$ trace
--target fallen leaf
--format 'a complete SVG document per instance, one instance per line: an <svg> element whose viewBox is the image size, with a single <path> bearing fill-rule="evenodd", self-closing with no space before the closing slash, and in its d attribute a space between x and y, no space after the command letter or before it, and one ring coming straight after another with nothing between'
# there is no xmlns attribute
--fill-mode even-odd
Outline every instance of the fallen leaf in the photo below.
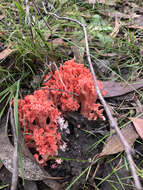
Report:
<svg viewBox="0 0 143 190"><path fill-rule="evenodd" d="M129 118L133 123L136 130L140 137L143 139L143 119L139 118Z"/></svg>
<svg viewBox="0 0 143 190"><path fill-rule="evenodd" d="M99 157L101 157L107 155L115 154L121 152L125 150L123 145L118 135L116 134L112 134L107 140L105 146L104 146L102 151L99 155ZM129 125L121 129L121 131L129 145L132 146L137 138L138 138L138 135L134 129L131 125Z"/></svg>
<svg viewBox="0 0 143 190"><path fill-rule="evenodd" d="M10 43L10 44L6 49L1 52L0 53L0 60L1 60L5 58L13 52L16 50L14 49L10 49L12 45L12 43Z"/></svg>
<svg viewBox="0 0 143 190"><path fill-rule="evenodd" d="M61 188L59 184L54 179L54 177L50 176L47 172L42 169L40 165L35 162L28 157L24 155L22 155L22 163L24 171L24 179L36 181L37 180L46 180L46 183L48 183L50 187L56 190L60 190ZM0 122L0 158L3 163L8 170L12 173L13 169L13 156L14 148L10 142L7 133L7 119L5 116ZM22 176L22 171L19 166L18 171L18 175L21 176Z"/></svg>
<svg viewBox="0 0 143 190"><path fill-rule="evenodd" d="M108 98L109 97L114 97L124 95L133 91L135 90L133 89L138 89L142 87L143 87L143 80L142 80L138 79L140 80L135 81L137 82L131 83L127 85L123 82L106 81L102 81L103 86L103 90L106 90L107 92L107 93L104 97Z"/></svg>

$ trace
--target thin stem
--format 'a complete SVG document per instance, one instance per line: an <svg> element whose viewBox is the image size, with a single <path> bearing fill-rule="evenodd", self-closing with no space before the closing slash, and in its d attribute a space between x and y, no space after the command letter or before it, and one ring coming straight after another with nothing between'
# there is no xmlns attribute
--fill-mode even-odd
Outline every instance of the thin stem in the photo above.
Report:
<svg viewBox="0 0 143 190"><path fill-rule="evenodd" d="M14 120L13 111L11 107L10 108L10 120L12 128L13 135L14 141L14 145L13 160L13 166L12 179L11 190L15 190L17 189L18 177L18 138L16 132L15 124Z"/></svg>

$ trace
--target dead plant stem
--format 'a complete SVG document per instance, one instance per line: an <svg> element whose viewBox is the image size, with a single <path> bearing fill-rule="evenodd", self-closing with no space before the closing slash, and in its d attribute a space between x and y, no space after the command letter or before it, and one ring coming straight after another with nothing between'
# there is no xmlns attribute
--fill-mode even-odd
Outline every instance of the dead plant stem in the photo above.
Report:
<svg viewBox="0 0 143 190"><path fill-rule="evenodd" d="M14 141L14 145L13 160L13 168L12 177L11 190L15 190L17 189L18 177L18 138L16 132L15 124L14 120L13 111L11 107L10 108L10 120L12 128L12 130Z"/></svg>

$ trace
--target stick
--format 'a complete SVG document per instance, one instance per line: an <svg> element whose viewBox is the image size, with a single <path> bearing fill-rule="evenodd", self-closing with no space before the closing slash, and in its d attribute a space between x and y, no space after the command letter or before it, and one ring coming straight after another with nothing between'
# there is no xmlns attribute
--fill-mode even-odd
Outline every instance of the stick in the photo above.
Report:
<svg viewBox="0 0 143 190"><path fill-rule="evenodd" d="M15 190L17 189L18 177L18 138L16 132L15 125L14 121L13 112L12 108L10 106L10 120L12 128L13 135L14 141L14 146L13 161L13 166L12 179L11 190Z"/></svg>
<svg viewBox="0 0 143 190"><path fill-rule="evenodd" d="M136 188L136 190L142 190L142 188L141 184L139 180L139 178L136 172L135 165L135 164L132 157L133 150L129 145L125 139L125 138L121 132L114 119L107 105L107 104L102 95L97 82L97 78L94 72L94 69L91 60L89 48L88 41L87 33L86 28L86 26L77 20L75 19L65 17L61 17L57 15L52 13L47 13L54 16L58 19L60 20L64 20L71 21L81 26L83 30L84 34L86 49L87 58L88 62L93 78L97 93L100 100L102 104L103 105L106 112L107 116L109 120L110 125L116 132L120 138L121 142L122 142L125 149L125 150L130 167L131 172L133 177Z"/></svg>

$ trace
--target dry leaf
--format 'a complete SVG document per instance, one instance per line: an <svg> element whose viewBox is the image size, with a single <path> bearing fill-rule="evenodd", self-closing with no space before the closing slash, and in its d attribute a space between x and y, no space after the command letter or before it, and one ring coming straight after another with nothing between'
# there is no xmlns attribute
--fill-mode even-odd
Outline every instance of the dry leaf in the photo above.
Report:
<svg viewBox="0 0 143 190"><path fill-rule="evenodd" d="M103 90L106 90L107 92L107 94L103 97L112 97L124 95L133 91L135 90L133 89L138 89L142 87L143 87L143 80L142 80L138 79L140 80L135 81L137 82L131 83L128 85L127 85L123 82L106 81L102 81L103 86Z"/></svg>
<svg viewBox="0 0 143 190"><path fill-rule="evenodd" d="M129 118L133 123L135 127L137 132L142 139L143 139L143 119L137 118Z"/></svg>
<svg viewBox="0 0 143 190"><path fill-rule="evenodd" d="M120 140L119 136L116 134L114 134L108 138L104 147L102 151L99 155L99 157L103 157L102 156L114 154L124 151L124 147L121 141ZM126 127L121 129L121 131L129 145L132 146L137 138L138 138L138 134L137 134L132 126L129 125L127 126Z"/></svg>
<svg viewBox="0 0 143 190"><path fill-rule="evenodd" d="M28 157L24 155L22 155L22 162L24 170L24 179L31 180L46 180L50 187L56 190L60 190L61 188L59 184L54 179L54 177L50 176L48 173L41 169L40 165L35 162ZM5 117L1 120L0 125L0 158L3 163L7 169L11 172L13 171L13 154L14 148L10 142L8 137L6 129L7 127L6 117ZM19 166L18 171L18 175L21 176L22 176L22 168L21 170Z"/></svg>
<svg viewBox="0 0 143 190"><path fill-rule="evenodd" d="M10 49L12 45L12 43L10 43L10 44L6 49L1 52L0 53L0 60L1 60L5 58L13 52L16 51L14 49Z"/></svg>

